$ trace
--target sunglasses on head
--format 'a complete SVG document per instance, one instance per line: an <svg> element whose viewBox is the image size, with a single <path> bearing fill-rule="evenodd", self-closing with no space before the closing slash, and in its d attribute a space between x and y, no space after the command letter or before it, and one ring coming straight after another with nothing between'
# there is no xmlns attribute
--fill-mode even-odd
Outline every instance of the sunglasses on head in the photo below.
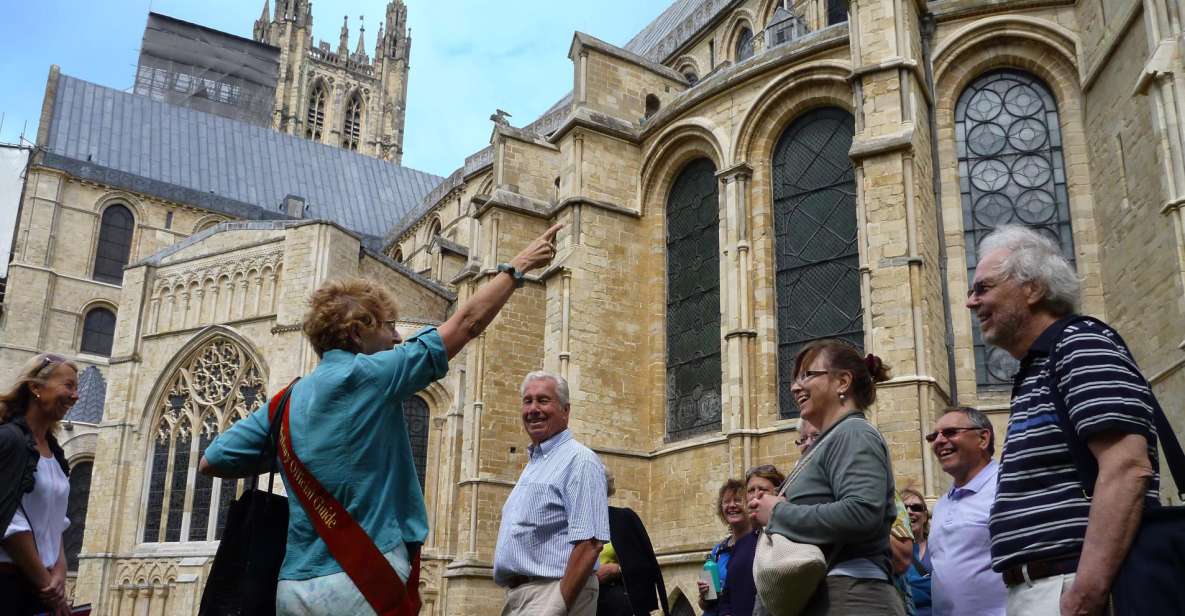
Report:
<svg viewBox="0 0 1185 616"><path fill-rule="evenodd" d="M59 355L46 353L43 357L42 361L39 367L35 372L35 376L41 376L44 371L51 366L55 366L62 363L66 363L67 359Z"/></svg>

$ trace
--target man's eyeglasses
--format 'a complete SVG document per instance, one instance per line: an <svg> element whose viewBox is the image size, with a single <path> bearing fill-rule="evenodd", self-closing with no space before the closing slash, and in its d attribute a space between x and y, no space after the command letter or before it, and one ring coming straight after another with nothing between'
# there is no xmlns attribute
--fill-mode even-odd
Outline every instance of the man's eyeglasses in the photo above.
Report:
<svg viewBox="0 0 1185 616"><path fill-rule="evenodd" d="M804 384L812 378L826 374L830 372L829 370L801 370L795 378L795 382L799 384Z"/></svg>
<svg viewBox="0 0 1185 616"><path fill-rule="evenodd" d="M912 512L921 513L925 513L927 510L925 504L921 503L909 503L905 505L906 509Z"/></svg>
<svg viewBox="0 0 1185 616"><path fill-rule="evenodd" d="M818 440L819 434L815 433L813 434L805 435L799 438L794 441L795 445L800 446L811 444Z"/></svg>
<svg viewBox="0 0 1185 616"><path fill-rule="evenodd" d="M937 438L941 434L945 439L949 440L961 432L973 430L986 430L986 428L968 427L960 427L958 428L947 428L927 434L924 439L928 442L933 443Z"/></svg>
<svg viewBox="0 0 1185 616"><path fill-rule="evenodd" d="M968 298L975 297L982 297L996 287L1000 282L988 279L975 282L968 290L967 294Z"/></svg>

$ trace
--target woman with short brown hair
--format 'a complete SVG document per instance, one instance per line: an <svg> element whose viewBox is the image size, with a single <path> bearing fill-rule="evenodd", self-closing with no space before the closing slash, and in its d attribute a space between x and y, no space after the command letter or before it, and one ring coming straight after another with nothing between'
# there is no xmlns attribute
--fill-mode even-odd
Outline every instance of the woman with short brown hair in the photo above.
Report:
<svg viewBox="0 0 1185 616"><path fill-rule="evenodd" d="M13 385L0 395L0 528L4 529L0 550L0 590L5 614L20 616L44 613L69 614L69 605L65 594L66 564L62 535L70 522L66 516L69 495L68 464L54 434L59 423L77 400L78 367L63 357L52 354L39 354L25 363Z"/></svg>

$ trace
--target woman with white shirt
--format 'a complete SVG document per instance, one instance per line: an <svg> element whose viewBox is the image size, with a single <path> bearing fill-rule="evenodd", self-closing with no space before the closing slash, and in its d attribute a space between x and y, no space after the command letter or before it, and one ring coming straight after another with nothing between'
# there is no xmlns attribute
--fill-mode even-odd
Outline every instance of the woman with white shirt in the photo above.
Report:
<svg viewBox="0 0 1185 616"><path fill-rule="evenodd" d="M70 613L65 593L66 565L62 536L69 523L66 514L69 494L68 467L62 450L54 436L58 424L77 400L78 370L74 364L57 355L39 354L26 363L12 387L0 395L0 526L4 531L0 547L0 595L3 599L5 613L17 616L46 613L61 615Z"/></svg>

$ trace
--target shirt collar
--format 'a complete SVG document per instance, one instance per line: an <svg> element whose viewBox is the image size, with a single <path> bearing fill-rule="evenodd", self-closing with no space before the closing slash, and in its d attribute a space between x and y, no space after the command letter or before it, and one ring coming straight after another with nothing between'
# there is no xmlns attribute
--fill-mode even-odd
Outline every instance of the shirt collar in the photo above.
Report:
<svg viewBox="0 0 1185 616"><path fill-rule="evenodd" d="M960 498L966 495L979 493L987 485L988 481L995 477L998 466L998 462L994 458L983 468L965 485L961 487L952 487L949 494L952 498Z"/></svg>
<svg viewBox="0 0 1185 616"><path fill-rule="evenodd" d="M537 445L533 443L528 446L529 457L533 458L537 455L546 455L573 438L568 428L563 430Z"/></svg>
<svg viewBox="0 0 1185 616"><path fill-rule="evenodd" d="M1034 356L1048 356L1055 342L1060 336L1061 332L1069 325L1069 323L1079 316L1075 314L1071 314L1057 320L1046 328L1031 345L1022 361Z"/></svg>

